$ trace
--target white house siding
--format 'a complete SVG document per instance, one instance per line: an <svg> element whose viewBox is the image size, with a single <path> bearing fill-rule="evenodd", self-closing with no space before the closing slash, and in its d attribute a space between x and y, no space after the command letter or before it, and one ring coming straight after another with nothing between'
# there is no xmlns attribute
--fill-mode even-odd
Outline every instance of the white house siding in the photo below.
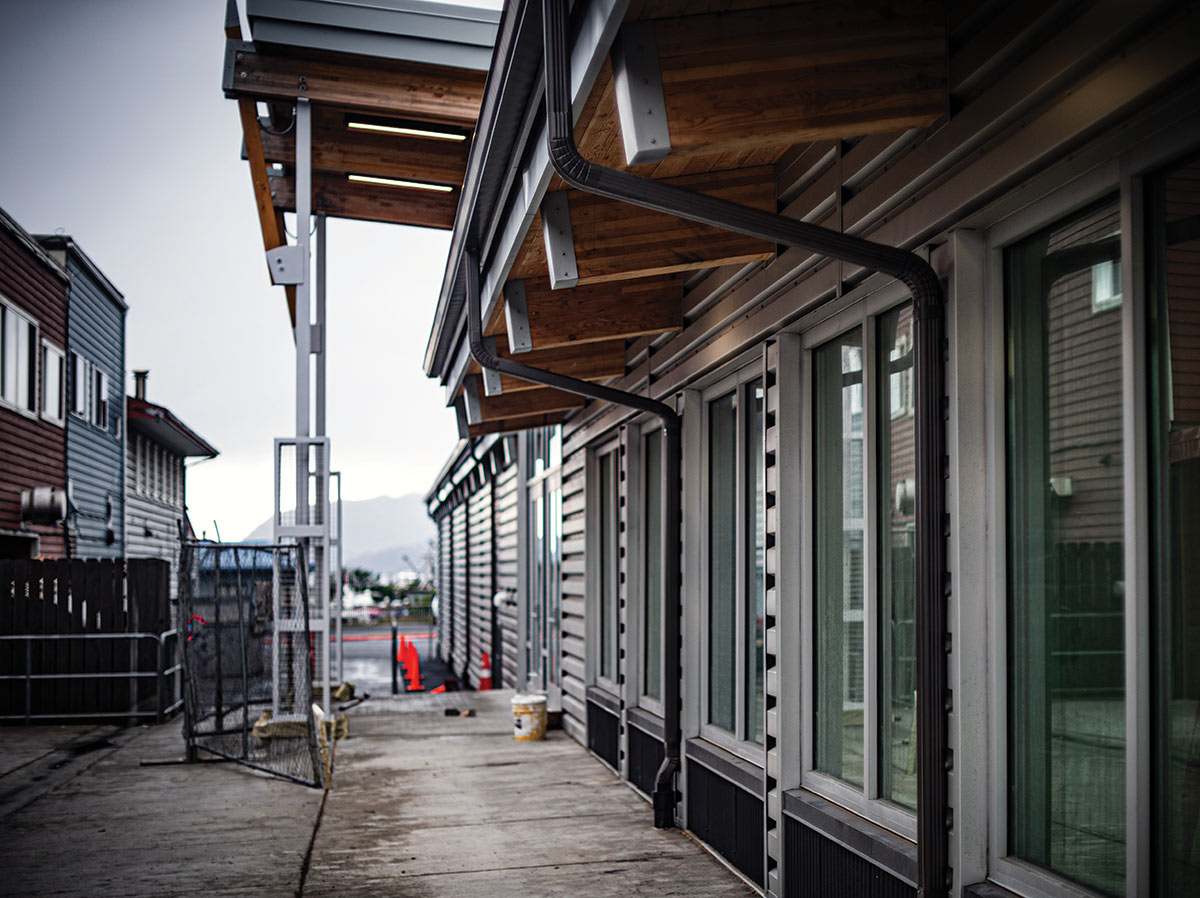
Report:
<svg viewBox="0 0 1200 898"><path fill-rule="evenodd" d="M170 595L173 601L177 595L177 576L180 546L180 530L184 516L185 476L180 458L159 449L175 465L176 487L180 500L175 503L156 497L155 493L163 494L167 487L145 470L139 481L140 460L138 448L143 454L156 444L138 434L130 434L127 442L126 479L126 528L125 539L127 558L163 558L171 564Z"/></svg>

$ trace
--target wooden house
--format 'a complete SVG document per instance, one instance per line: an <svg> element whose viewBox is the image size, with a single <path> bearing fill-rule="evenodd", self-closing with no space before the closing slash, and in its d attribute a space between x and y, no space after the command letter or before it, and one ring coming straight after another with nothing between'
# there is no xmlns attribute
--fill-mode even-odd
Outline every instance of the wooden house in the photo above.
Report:
<svg viewBox="0 0 1200 898"><path fill-rule="evenodd" d="M69 275L10 217L0 209L0 425L0 558L61 557L67 552L63 521L35 524L22 518L22 494L46 487L65 497L66 485L65 371Z"/></svg>
<svg viewBox="0 0 1200 898"><path fill-rule="evenodd" d="M125 320L127 308L124 297L72 237L61 235L38 236L39 243L70 275L65 385L67 400L66 428L67 440L68 537L72 556L88 558L124 558L124 491L125 419L123 402L125 369Z"/></svg>
<svg viewBox="0 0 1200 898"><path fill-rule="evenodd" d="M135 375L135 395L126 397L126 412L128 423L125 470L126 530L124 536L127 558L162 558L171 564L170 595L174 600L178 589L177 576L181 540L193 537L187 515L186 492L186 462L188 458L207 459L216 457L218 451L186 425L167 408L147 401L148 370L136 370Z"/></svg>

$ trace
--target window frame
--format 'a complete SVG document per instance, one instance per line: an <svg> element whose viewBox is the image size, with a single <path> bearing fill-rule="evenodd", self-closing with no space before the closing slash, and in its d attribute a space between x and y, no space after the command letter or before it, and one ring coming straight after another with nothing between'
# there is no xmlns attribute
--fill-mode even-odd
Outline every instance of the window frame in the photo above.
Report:
<svg viewBox="0 0 1200 898"><path fill-rule="evenodd" d="M35 421L40 418L41 394L41 327L37 318L0 294L0 406ZM32 390L31 404L27 408L20 400L19 395L16 402L4 398L3 391L4 369L6 364L5 347L7 336L4 323L10 315L26 323L29 343L25 351L34 350L30 353L31 371L26 372L27 388ZM18 387L22 381L18 373Z"/></svg>
<svg viewBox="0 0 1200 898"><path fill-rule="evenodd" d="M588 598L585 612L589 621L596 620L596 626L587 626L586 663L589 685L598 686L615 697L621 696L621 603L625 593L621 580L622 560L620 551L621 479L623 468L622 448L619 437L614 436L588 450L586 479L587 499L586 579ZM601 487L600 467L603 458L609 456L613 459L612 498L612 519L609 523L612 552L613 604L611 609L613 642L611 648L612 676L603 673L601 654L603 643L601 634L604 623L601 619L602 605L600 591L602 587L601 568L603 561L600 529L604 522L601 516Z"/></svg>
<svg viewBox="0 0 1200 898"><path fill-rule="evenodd" d="M746 738L746 701L747 679L746 634L747 604L749 600L746 518L747 498L747 423L746 416L748 386L755 380L761 381L764 390L763 419L764 434L766 423L766 375L763 357L759 348L751 361L722 376L699 391L699 423L698 427L700 468L696 481L699 499L696 520L700 537L698 557L698 655L699 659L698 736L760 767L765 764L765 727L763 745ZM710 531L711 483L710 409L711 403L737 391L736 451L735 466L736 483L735 506L738 510L733 543L739 548L735 559L734 668L735 678L734 703L734 728L732 732L709 722L710 588L711 535Z"/></svg>
<svg viewBox="0 0 1200 898"><path fill-rule="evenodd" d="M39 378L39 400L38 405L39 415L41 419L60 427L64 426L68 414L66 389L67 375L67 363L65 350L44 337L40 341L41 354ZM48 393L46 382L46 376L48 368L46 361L46 355L54 356L57 360L60 371L58 396L61 414L57 417L48 413L45 409L46 400Z"/></svg>
<svg viewBox="0 0 1200 898"><path fill-rule="evenodd" d="M1007 460L1005 452L1004 249L1109 195L1117 194L1121 233L1121 332L1124 567L1125 571L1124 638L1125 660L1125 894L1150 894L1154 853L1150 825L1154 804L1150 776L1155 757L1151 743L1152 681L1150 631L1154 553L1149 541L1150 525L1149 340L1151 303L1146 282L1147 233L1143 195L1144 180L1197 149L1194 135L1182 131L1137 145L1117 159L1068 184L1058 184L1013 215L991 223L983 235L983 265L976 284L966 284L983 294L982 320L989 338L985 362L987 454L985 475L987 536L985 588L988 626L986 687L989 719L997 722L988 733L987 846L988 879L1030 898L1093 898L1104 894L1008 854L1007 613Z"/></svg>
<svg viewBox="0 0 1200 898"><path fill-rule="evenodd" d="M626 427L626 483L630 485L627 505L636 511L628 516L626 524L626 570L635 573L626 580L626 640L628 648L625 660L626 700L629 707L638 707L660 718L664 715L661 699L650 695L646 687L646 653L648 633L647 572L649 531L646 525L646 506L650 486L647 482L646 454L650 435L661 429L661 422L642 416ZM665 645L661 625L658 633L660 665ZM667 569L665 565L662 570L664 590ZM660 592L660 604L666 596Z"/></svg>
<svg viewBox="0 0 1200 898"><path fill-rule="evenodd" d="M800 338L801 370L799 374L802 432L800 451L802 535L800 607L801 700L800 719L800 786L915 843L917 836L916 811L879 796L879 656L878 526L879 468L877 463L879 386L876 355L879 318L911 301L907 287L893 280L872 292L819 312L819 318L801 323ZM864 711L863 784L862 788L815 768L815 725L814 664L816 643L815 622L815 574L816 542L814 407L814 351L854 329L861 330L863 359L863 593Z"/></svg>
<svg viewBox="0 0 1200 898"><path fill-rule="evenodd" d="M107 373L95 364L92 368L92 395L90 420L92 425L105 432L109 431L109 403L110 383Z"/></svg>
<svg viewBox="0 0 1200 898"><path fill-rule="evenodd" d="M69 394L69 413L86 421L90 420L90 406L92 385L91 364L84 355L77 351L70 350L70 368L69 372L71 380Z"/></svg>

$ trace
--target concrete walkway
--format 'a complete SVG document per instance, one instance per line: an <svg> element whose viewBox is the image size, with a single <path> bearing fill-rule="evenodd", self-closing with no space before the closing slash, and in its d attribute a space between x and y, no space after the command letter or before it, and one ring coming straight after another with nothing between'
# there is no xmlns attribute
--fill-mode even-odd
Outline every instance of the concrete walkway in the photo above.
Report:
<svg viewBox="0 0 1200 898"><path fill-rule="evenodd" d="M0 728L0 895L121 896L481 896L748 896L754 893L682 832L653 830L651 807L561 730L542 743L517 743L512 739L508 692L374 699L351 712L351 739L338 743L333 788L327 795L229 764L140 767L139 760L169 758L183 752L178 723L125 730L106 728ZM444 708L474 708L475 717L446 717Z"/></svg>

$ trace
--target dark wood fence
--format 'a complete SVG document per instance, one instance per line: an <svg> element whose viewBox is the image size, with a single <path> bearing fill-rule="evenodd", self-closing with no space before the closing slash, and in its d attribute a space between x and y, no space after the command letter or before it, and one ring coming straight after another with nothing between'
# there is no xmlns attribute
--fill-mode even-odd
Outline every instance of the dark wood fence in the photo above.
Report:
<svg viewBox="0 0 1200 898"><path fill-rule="evenodd" d="M152 634L155 638L65 638L22 640L0 639L0 674L10 679L0 679L0 717L112 716L172 703L173 696L163 695L160 668L173 664L176 641L159 637L171 628L169 594L170 564L159 559L111 560L64 559L44 561L0 560L0 636L84 636L88 634ZM157 675L136 678L127 675L131 670ZM26 680L26 673L44 678Z"/></svg>

